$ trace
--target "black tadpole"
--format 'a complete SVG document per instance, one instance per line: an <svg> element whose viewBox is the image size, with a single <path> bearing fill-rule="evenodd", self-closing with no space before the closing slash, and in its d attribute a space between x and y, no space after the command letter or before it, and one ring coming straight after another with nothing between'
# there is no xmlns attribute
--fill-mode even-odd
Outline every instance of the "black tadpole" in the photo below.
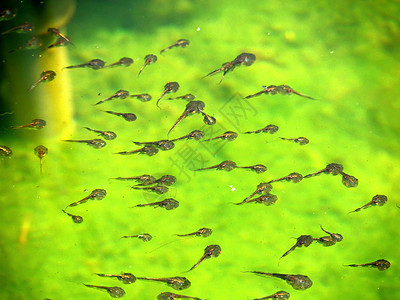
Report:
<svg viewBox="0 0 400 300"><path fill-rule="evenodd" d="M271 273L267 273L256 271L249 271L247 272L262 276L269 276L279 278L284 280L295 289L298 290L303 290L307 289L311 287L313 283L309 277L305 275L295 275L289 274Z"/></svg>

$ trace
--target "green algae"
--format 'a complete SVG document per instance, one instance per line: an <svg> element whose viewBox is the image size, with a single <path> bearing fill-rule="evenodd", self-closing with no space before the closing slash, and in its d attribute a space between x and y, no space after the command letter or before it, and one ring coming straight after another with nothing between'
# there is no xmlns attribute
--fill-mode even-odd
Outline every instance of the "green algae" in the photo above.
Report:
<svg viewBox="0 0 400 300"><path fill-rule="evenodd" d="M101 299L109 296L82 287L81 282L111 286L116 282L91 276L97 272L111 273L130 272L137 276L160 277L178 276L192 265L207 244L219 244L223 251L218 258L204 262L187 276L192 282L190 294L212 299L231 299L256 298L287 287L284 282L251 276L241 272L248 270L308 275L315 283L307 292L289 291L294 297L313 299L392 299L398 297L398 255L395 238L399 235L397 202L399 170L393 167L399 164L399 106L398 45L393 42L399 35L398 7L388 0L381 6L360 1L354 8L316 4L311 1L275 1L226 1L212 2L178 1L174 5L167 1L133 2L117 1L113 4L100 4L90 11L90 5L78 2L76 14L69 25L68 33L78 47L69 49L69 63L76 64L98 57L110 63L126 56L134 59L133 66L94 71L89 69L69 70L75 109L73 138L93 138L83 127L115 131L118 137L103 149L94 150L84 145L72 145L49 139L39 141L50 150L44 159L43 176L39 175L39 162L33 151L42 132L32 132L32 140L25 134L23 141L17 134L5 136L1 141L13 149L13 157L1 159L1 206L2 250L0 281L7 284L0 292L4 299ZM166 133L185 108L184 101L161 101L161 112L154 103L168 81L178 81L181 87L177 95L192 93L206 103L206 112L218 119L212 133L199 115L188 117L170 134L174 139L196 129L206 130L206 138L227 130L242 132L276 124L281 128L276 134L240 135L234 142L206 144L191 140L176 144L175 149L153 156L119 156L111 153L137 148L130 140L157 140L166 138ZM277 203L269 207L253 205L234 206L230 202L239 202L253 192L259 183L281 177L295 171L304 175L321 169L331 162L342 163L348 173L359 178L359 186L353 190L344 187L339 176L324 175L297 183L276 183L272 192L278 196ZM178 180L166 197L178 199L181 207L168 213L163 210L134 210L127 208L139 203L162 200L158 196L131 190L126 182L112 182L108 178L142 174L162 175L173 174ZM319 224L328 230L344 235L342 243L327 248L317 245L299 249L278 263L279 258L293 242L291 238L302 234L321 235ZM131 98L104 103L102 108L120 112L134 112L139 118L133 123L109 116L91 105L123 88L133 93L150 93L154 100L144 103ZM256 53L257 59L253 66L236 68L218 85L220 75L199 79L243 52ZM295 96L263 95L243 103L242 97L261 90L261 85L286 84L318 100L314 101ZM107 197L102 201L92 201L69 212L84 216L83 224L75 224L60 209L86 196L87 192L97 188L107 189ZM196 168L219 163L229 158L239 165L264 164L269 168L265 174L255 174L246 170L193 172ZM123 289L131 298L154 299L165 287L161 285L137 282ZM158 247L173 240L173 235L205 226L213 229L213 234L205 240L193 238ZM345 264L373 261L380 258L388 259L393 267L382 273L371 269L345 268ZM390 199L385 206L372 208L353 215L346 214L371 199L374 194L385 194ZM148 243L132 240L120 240L120 236L150 232L155 238ZM159 51L182 37L192 42L187 48L175 48L159 56ZM311 143L304 146L278 140L277 136L290 137L306 136ZM160 59L137 76L146 54L157 54ZM21 241L21 233L27 230L26 242Z"/></svg>

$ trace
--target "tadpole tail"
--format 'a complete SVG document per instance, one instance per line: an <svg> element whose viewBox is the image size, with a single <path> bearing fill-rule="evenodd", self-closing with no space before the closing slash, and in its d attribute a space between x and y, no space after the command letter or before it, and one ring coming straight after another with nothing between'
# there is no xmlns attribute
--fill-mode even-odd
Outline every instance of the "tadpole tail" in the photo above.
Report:
<svg viewBox="0 0 400 300"><path fill-rule="evenodd" d="M68 69L79 68L79 66L68 66L66 67L62 68L64 69Z"/></svg>
<svg viewBox="0 0 400 300"><path fill-rule="evenodd" d="M59 38L56 42L56 44L59 40L59 39L63 40L66 44L66 45L70 44L75 47L76 47L74 43L70 40L70 38L59 32L57 33L53 33Z"/></svg>
<svg viewBox="0 0 400 300"><path fill-rule="evenodd" d="M84 67L88 65L87 63L83 63L83 64L68 66L63 68L64 69L70 69Z"/></svg>
<svg viewBox="0 0 400 300"><path fill-rule="evenodd" d="M50 49L57 46L56 45L55 43L52 44L40 50L40 52L42 52L46 50Z"/></svg>
<svg viewBox="0 0 400 300"><path fill-rule="evenodd" d="M83 283L81 283L87 287L94 288L98 288L98 286L87 284Z"/></svg>
<svg viewBox="0 0 400 300"><path fill-rule="evenodd" d="M268 182L266 183L269 183L270 185L270 183L282 181L286 179L286 177L280 177L282 178L275 179Z"/></svg>
<svg viewBox="0 0 400 300"><path fill-rule="evenodd" d="M93 132L97 132L96 131L88 127L82 127L82 129L85 129Z"/></svg>
<svg viewBox="0 0 400 300"><path fill-rule="evenodd" d="M137 149L139 150L125 151L114 153L112 154L126 155L135 154L139 152L140 152L141 149Z"/></svg>
<svg viewBox="0 0 400 300"><path fill-rule="evenodd" d="M106 274L94 273L96 275L100 277L112 277Z"/></svg>
<svg viewBox="0 0 400 300"><path fill-rule="evenodd" d="M79 205L79 203L77 202L73 202L75 203L72 203L66 206L64 210L65 210L69 207L71 207Z"/></svg>
<svg viewBox="0 0 400 300"><path fill-rule="evenodd" d="M221 78L221 79L218 84L218 85L221 84L221 83L223 80L227 72L228 71L224 71L224 73Z"/></svg>
<svg viewBox="0 0 400 300"><path fill-rule="evenodd" d="M361 210L362 210L362 208L358 208L354 210L349 212L348 214L358 212Z"/></svg>
<svg viewBox="0 0 400 300"><path fill-rule="evenodd" d="M27 92L29 92L37 86L42 80L42 78L41 78L33 84L28 90L27 88Z"/></svg>
<svg viewBox="0 0 400 300"><path fill-rule="evenodd" d="M367 208L374 205L373 203L369 202L368 203L357 209L357 211L359 211Z"/></svg>
<svg viewBox="0 0 400 300"><path fill-rule="evenodd" d="M270 276L278 278L285 280L287 279L287 274L273 273L266 273L260 272L254 271L256 272L252 272L259 275Z"/></svg>
<svg viewBox="0 0 400 300"><path fill-rule="evenodd" d="M357 267L360 265L354 264L349 264L351 265L346 265L344 266L351 267Z"/></svg>
<svg viewBox="0 0 400 300"><path fill-rule="evenodd" d="M12 29L9 29L1 33L0 35L4 35L9 33L13 31L14 29L15 28L10 28Z"/></svg>
<svg viewBox="0 0 400 300"><path fill-rule="evenodd" d="M96 105L98 105L105 102L110 100L114 98L114 96L110 96L112 97L109 97L100 101L95 104Z"/></svg>
<svg viewBox="0 0 400 300"><path fill-rule="evenodd" d="M166 280L163 278L152 278L140 277L136 277L136 279L142 280L155 281L159 281L163 282Z"/></svg>
<svg viewBox="0 0 400 300"><path fill-rule="evenodd" d="M138 190L145 189L147 188L143 188L135 186L131 186L132 189L137 189Z"/></svg>
<svg viewBox="0 0 400 300"><path fill-rule="evenodd" d="M324 229L320 223L320 226L321 230L330 235L332 235L332 234Z"/></svg>
<svg viewBox="0 0 400 300"><path fill-rule="evenodd" d="M116 112L110 111L104 111L103 109L103 112L114 115L119 115L115 113Z"/></svg>
<svg viewBox="0 0 400 300"><path fill-rule="evenodd" d="M286 256L296 249L297 245L296 243L294 246L293 246L280 257L280 259Z"/></svg>
<svg viewBox="0 0 400 300"><path fill-rule="evenodd" d="M185 273L189 272L196 268L204 259L205 258L205 254L196 262L197 263L193 265L189 270L184 272Z"/></svg>
<svg viewBox="0 0 400 300"><path fill-rule="evenodd" d="M90 195L76 202L70 204L65 208L70 207L71 207L79 205L86 202L90 199Z"/></svg>
<svg viewBox="0 0 400 300"><path fill-rule="evenodd" d="M292 139L282 137L278 137L282 140L288 140L289 141L294 139Z"/></svg>
<svg viewBox="0 0 400 300"><path fill-rule="evenodd" d="M135 180L138 178L136 177L116 177L114 178L108 178L110 179L121 180L125 181L130 180Z"/></svg>
<svg viewBox="0 0 400 300"><path fill-rule="evenodd" d="M158 100L157 99L156 106L161 109L159 105L159 103L163 96L166 94L167 90L164 90L164 91Z"/></svg>
<svg viewBox="0 0 400 300"><path fill-rule="evenodd" d="M259 91L261 92L258 92L254 94L246 96L244 99L247 99L255 97L260 95L264 93L264 91Z"/></svg>
<svg viewBox="0 0 400 300"><path fill-rule="evenodd" d="M187 237L192 236L197 234L195 233L191 233L187 234L175 234L175 236L183 237Z"/></svg>
<svg viewBox="0 0 400 300"><path fill-rule="evenodd" d="M171 49L174 45L170 45L172 46L169 46L161 50L160 53L161 54L166 51Z"/></svg>
<svg viewBox="0 0 400 300"><path fill-rule="evenodd" d="M250 195L244 199L241 203L243 203L243 204L248 202L249 200L250 199L259 192L258 191L257 189L256 191L255 191Z"/></svg>
<svg viewBox="0 0 400 300"><path fill-rule="evenodd" d="M306 175L302 178L304 179L305 178L309 178L319 175L325 171L326 170L322 170L320 171Z"/></svg>
<svg viewBox="0 0 400 300"><path fill-rule="evenodd" d="M89 141L85 140L61 140L65 142L71 142L82 143L86 143Z"/></svg>
<svg viewBox="0 0 400 300"><path fill-rule="evenodd" d="M231 202L232 204L237 205L242 205L249 202L246 200L248 200L247 198L241 202L235 203Z"/></svg>
<svg viewBox="0 0 400 300"><path fill-rule="evenodd" d="M251 273L262 276L270 276L275 277L286 280L287 275L286 274L272 273L268 273L257 271L244 271L250 273Z"/></svg>
<svg viewBox="0 0 400 300"><path fill-rule="evenodd" d="M204 142L214 140L220 138L220 135L219 137L215 137L211 138L201 141L202 142Z"/></svg>
<svg viewBox="0 0 400 300"><path fill-rule="evenodd" d="M134 238L139 236L136 235L133 235L129 236L124 236L120 237L120 239L125 238ZM137 279L138 279L138 278L137 277Z"/></svg>
<svg viewBox="0 0 400 300"><path fill-rule="evenodd" d="M238 166L235 168L249 169L250 169L255 166Z"/></svg>
<svg viewBox="0 0 400 300"><path fill-rule="evenodd" d="M170 130L169 129L168 135L169 137L169 135L173 129L177 126L179 122L183 120L187 115L187 113L183 113L174 124Z"/></svg>
<svg viewBox="0 0 400 300"><path fill-rule="evenodd" d="M293 93L302 97L313 100L317 100L315 98L311 97L295 91L293 91Z"/></svg>
<svg viewBox="0 0 400 300"><path fill-rule="evenodd" d="M107 68L116 66L120 64L119 62L114 62L116 63L113 63L109 65L103 67L103 68Z"/></svg>
<svg viewBox="0 0 400 300"><path fill-rule="evenodd" d="M28 125L21 125L19 126L9 127L9 129L19 129L28 127Z"/></svg>
<svg viewBox="0 0 400 300"><path fill-rule="evenodd" d="M201 78L203 79L209 76L211 76L221 71L221 67L220 69L215 70L209 73L203 77Z"/></svg>
<svg viewBox="0 0 400 300"><path fill-rule="evenodd" d="M140 204L139 204L133 207L140 207L153 206L158 205L158 202L153 202L155 203Z"/></svg>
<svg viewBox="0 0 400 300"><path fill-rule="evenodd" d="M174 142L185 139L189 137L187 134L186 136L182 136L182 137L170 140L172 142Z"/></svg>
<svg viewBox="0 0 400 300"><path fill-rule="evenodd" d="M139 77L141 73L147 65L148 63L145 62L141 69L140 70L138 74L138 78Z"/></svg>
<svg viewBox="0 0 400 300"><path fill-rule="evenodd" d="M207 167L194 170L195 171L209 170L214 168L218 167L218 165L214 165L214 166Z"/></svg>

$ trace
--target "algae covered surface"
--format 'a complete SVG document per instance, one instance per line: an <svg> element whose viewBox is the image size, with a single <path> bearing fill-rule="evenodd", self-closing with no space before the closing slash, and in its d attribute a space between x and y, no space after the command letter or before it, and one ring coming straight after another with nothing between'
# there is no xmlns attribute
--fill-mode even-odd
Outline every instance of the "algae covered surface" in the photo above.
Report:
<svg viewBox="0 0 400 300"><path fill-rule="evenodd" d="M1 299L109 299L108 293L84 287L81 283L124 287L127 299L155 299L159 293L167 291L207 299L255 299L285 290L295 299L400 299L398 262L399 214L399 124L400 6L394 1L353 1L350 8L344 0L332 4L325 1L169 1L148 1L115 1L109 2L77 1L75 14L64 29L76 45L64 48L67 65L75 65L97 58L111 63L128 56L135 61L131 66L93 70L88 68L65 70L59 60L46 60L46 67L57 72L56 80L38 86L32 93L45 96L57 81L67 80L73 114L70 131L62 136L48 132L48 127L35 131L12 131L7 128L13 122L13 114L1 116L1 144L12 148L13 156L0 158L1 257L0 262ZM204 131L207 139L229 130L240 133L235 141L179 141L171 151L161 151L153 157L143 155L121 156L113 153L138 149L131 141L154 141L167 138L167 132L185 108L186 100L166 100L188 93L205 102L205 112L218 120L214 126L206 126L198 113L185 119L171 132L169 138L177 138L197 129ZM254 191L258 184L296 172L305 175L322 169L330 162L343 164L345 172L359 178L358 187L346 188L341 182L341 176L323 175L296 183L274 182L272 193L279 197L273 206L252 203L234 206ZM164 196L131 189L132 182L109 180L114 177L136 176L173 174L178 180ZM186 276L192 283L188 290L175 291L164 284L142 281L126 285L115 279L97 277L94 273L117 274L127 271L139 277L161 277ZM341 233L345 239L330 248L317 244L300 248L280 259L300 235L323 236L320 225L330 232ZM254 271L308 275L314 286L304 291L295 290L281 279L259 277L244 271ZM68 144L61 139L93 139L97 136L81 127L115 131L119 137L97 150L82 144ZM257 58L254 65L237 67L218 84L222 74L201 78L243 52L254 53ZM245 96L258 92L264 86L285 84L317 100L311 100L295 95L262 95L244 101ZM60 210L85 197L96 188L106 189L108 195L101 201L94 200L67 210L84 218L83 224L76 224ZM258 175L245 169L194 171L218 163L231 159L241 166L264 164L269 169ZM134 98L116 99L97 106L92 105L122 89L132 94L149 93L154 98L149 102L141 102ZM141 203L149 203L172 197L181 203L176 210L131 207ZM45 119L63 114L62 109L52 110L41 102L41 112L25 110L26 122L39 117ZM184 273L201 257L206 245L221 245L221 256L204 260L195 270ZM372 268L349 268L344 265L370 262L385 258L393 265L383 272ZM348 213L370 201L375 194L387 195L389 201L382 207L371 207L356 213ZM155 104L166 82L178 81L181 89L175 94L167 94L160 102L160 110ZM202 227L213 228L212 236L182 239L173 235L196 231ZM43 176L39 171L39 160L32 150L41 143L50 151L43 159ZM269 124L280 126L278 133L242 134ZM100 110L136 113L137 121L129 122ZM122 235L151 233L154 239L145 243L137 239L119 239ZM31 55L38 61L62 49L56 48L42 53L30 51L14 55ZM191 42L186 48L174 48L159 55L160 50L183 38ZM146 54L158 55L158 62L149 64L138 78ZM278 137L296 138L306 136L311 143L302 146ZM14 110L24 110L24 103L32 104L31 94L25 94ZM7 76L2 84L2 93L7 94ZM61 94L46 101L57 101L66 95ZM13 57L7 53L3 64Z"/></svg>

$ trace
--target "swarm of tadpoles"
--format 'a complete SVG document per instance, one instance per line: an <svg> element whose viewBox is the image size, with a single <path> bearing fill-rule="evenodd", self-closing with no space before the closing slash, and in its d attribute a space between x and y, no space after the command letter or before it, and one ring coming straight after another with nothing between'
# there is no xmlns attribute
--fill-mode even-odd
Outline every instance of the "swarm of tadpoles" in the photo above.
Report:
<svg viewBox="0 0 400 300"><path fill-rule="evenodd" d="M138 182L138 184L134 186L131 186L131 188L136 189L144 190L156 193L157 194L164 194L168 192L168 186L173 185L176 181L176 177L172 175L164 175L157 179L153 176L148 174L143 174L143 175L131 177L117 177L112 179L128 181L131 180ZM172 209L174 208L169 208L171 203L164 203L153 203L152 204L168 209ZM177 205L173 200L175 208L180 204ZM145 205L138 205L141 206L146 206L151 204Z"/></svg>
<svg viewBox="0 0 400 300"><path fill-rule="evenodd" d="M194 171L199 171L215 169L218 170L223 170L228 172L233 170L234 169L239 168L244 169L248 169L256 173L262 173L266 171L267 169L266 165L260 164L249 166L238 166L234 161L228 160L226 160L218 164L208 167L197 169Z"/></svg>
<svg viewBox="0 0 400 300"><path fill-rule="evenodd" d="M111 274L106 274L96 273L97 276L107 278L114 278L120 281L125 284L130 284L134 283L138 280L151 281L164 283L168 286L176 290L181 290L189 288L191 286L191 282L185 277L178 277L180 276L161 278L137 277L131 273ZM87 287L105 291L113 298L120 298L124 296L125 292L123 288L116 286L110 287L106 286L83 284ZM161 299L170 299L168 298L158 298ZM194 299L199 299L197 298L191 298ZM175 295L175 294L169 293Z"/></svg>
<svg viewBox="0 0 400 300"><path fill-rule="evenodd" d="M210 76L211 76L220 72L223 72L221 79L218 84L220 84L224 78L227 73L234 70L237 67L242 65L245 66L250 66L255 62L256 58L255 54L249 53L242 53L233 60L225 63L224 62L220 68L213 71L209 73L205 76L203 78Z"/></svg>
<svg viewBox="0 0 400 300"><path fill-rule="evenodd" d="M341 174L342 176L342 184L349 188L352 187L357 187L358 185L358 179L355 177L344 172L343 173L344 168L343 165L336 163L329 163L325 168L314 173L309 174L305 176L304 177L304 178L308 178L316 176L322 174L331 174L334 176Z"/></svg>
<svg viewBox="0 0 400 300"><path fill-rule="evenodd" d="M343 240L343 236L341 234L337 233L333 233L326 231L321 225L321 230L330 235L318 238L314 238L310 235L302 235L298 237L296 243L287 251L281 256L281 258L285 257L297 248L302 246L307 247L311 245L314 241L316 241L326 247L335 245L336 243L341 241Z"/></svg>
<svg viewBox="0 0 400 300"><path fill-rule="evenodd" d="M270 183L262 182L257 186L257 187L255 191L249 196L245 198L242 202L237 203L233 203L236 205L240 205L253 202L254 203L261 203L267 206L273 205L277 200L279 198L275 195L271 194L270 193L272 189L272 185ZM256 194L260 195L259 197L253 198Z"/></svg>
<svg viewBox="0 0 400 300"><path fill-rule="evenodd" d="M107 194L107 193L105 189L94 189L89 195L82 199L76 202L74 202L66 206L67 207L61 211L71 217L74 223L82 223L83 221L83 217L76 215L74 215L66 211L67 208L77 206L81 204L85 203L89 200L101 200L105 198Z"/></svg>
<svg viewBox="0 0 400 300"><path fill-rule="evenodd" d="M216 123L216 119L212 116L204 112L205 107L205 103L203 101L197 100L195 101L190 101L187 103L184 111L177 120L171 128L168 133L168 136L174 128L185 118L194 114L202 114L203 116L203 122L207 125L213 125Z"/></svg>

